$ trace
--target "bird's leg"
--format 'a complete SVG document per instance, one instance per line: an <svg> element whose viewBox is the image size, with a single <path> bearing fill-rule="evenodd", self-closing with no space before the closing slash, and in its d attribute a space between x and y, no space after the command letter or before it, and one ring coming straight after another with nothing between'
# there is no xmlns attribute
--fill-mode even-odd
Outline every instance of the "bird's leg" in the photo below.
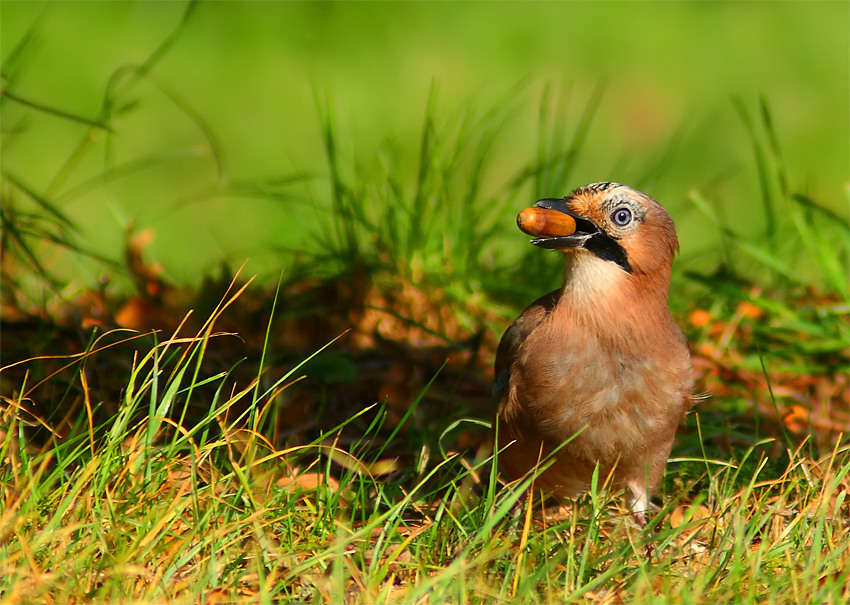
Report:
<svg viewBox="0 0 850 605"><path fill-rule="evenodd" d="M644 483L636 480L632 480L627 483L631 510L633 518L641 530L647 527L648 521L646 512L649 508L649 495ZM644 555L647 560L651 560L654 554L655 548L650 539L644 546Z"/></svg>
<svg viewBox="0 0 850 605"><path fill-rule="evenodd" d="M628 500L633 517L638 525L642 528L646 527L648 522L646 514L649 506L649 497L645 486L642 482L633 479L627 483L629 494Z"/></svg>

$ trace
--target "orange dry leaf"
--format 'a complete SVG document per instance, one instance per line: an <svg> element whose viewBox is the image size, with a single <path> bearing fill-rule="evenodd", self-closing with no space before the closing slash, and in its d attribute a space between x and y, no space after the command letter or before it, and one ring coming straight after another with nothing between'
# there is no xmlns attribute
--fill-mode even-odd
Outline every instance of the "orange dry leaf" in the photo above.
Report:
<svg viewBox="0 0 850 605"><path fill-rule="evenodd" d="M131 228L128 232L128 239L125 250L125 256L128 267L134 280L141 291L149 296L156 296L160 294L162 287L161 275L163 271L162 265L158 262L152 264L144 262L143 255L144 249L150 245L155 237L153 230L147 229L134 233Z"/></svg>
<svg viewBox="0 0 850 605"><path fill-rule="evenodd" d="M303 490L312 490L321 485L326 485L334 492L338 491L339 487L339 483L331 477L326 477L321 473L305 473L295 476L283 477L277 481L277 485L284 489L292 489L299 488Z"/></svg>
<svg viewBox="0 0 850 605"><path fill-rule="evenodd" d="M692 325L697 328L701 328L707 325L711 321L712 317L710 312L706 310L701 309L697 309L689 315L689 320Z"/></svg>
<svg viewBox="0 0 850 605"><path fill-rule="evenodd" d="M789 430L796 433L800 433L806 430L810 426L809 416L809 412L803 407L799 405L791 405L782 417L782 421Z"/></svg>
<svg viewBox="0 0 850 605"><path fill-rule="evenodd" d="M149 325L149 319L154 312L154 306L149 300L138 297L132 297L115 314L115 322L121 327L143 331L147 329Z"/></svg>
<svg viewBox="0 0 850 605"><path fill-rule="evenodd" d="M742 301L738 307L736 314L750 319L757 319L763 316L764 313L762 309L758 307L747 301Z"/></svg>
<svg viewBox="0 0 850 605"><path fill-rule="evenodd" d="M223 589L218 588L207 592L199 602L202 602L210 604L229 604L235 602L234 596Z"/></svg>

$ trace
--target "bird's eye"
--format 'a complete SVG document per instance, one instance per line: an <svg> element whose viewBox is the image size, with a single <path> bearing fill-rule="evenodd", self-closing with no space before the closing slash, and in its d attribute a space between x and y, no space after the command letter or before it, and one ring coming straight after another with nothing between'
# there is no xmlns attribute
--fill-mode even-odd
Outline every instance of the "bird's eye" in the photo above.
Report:
<svg viewBox="0 0 850 605"><path fill-rule="evenodd" d="M619 226L624 226L629 224L632 220L632 213L630 209L626 208L619 208L612 213L611 218L614 223Z"/></svg>

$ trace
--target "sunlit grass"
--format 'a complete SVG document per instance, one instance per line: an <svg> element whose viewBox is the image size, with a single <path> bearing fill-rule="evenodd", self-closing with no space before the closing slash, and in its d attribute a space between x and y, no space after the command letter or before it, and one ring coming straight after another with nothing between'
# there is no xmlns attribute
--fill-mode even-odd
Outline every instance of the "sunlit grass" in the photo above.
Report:
<svg viewBox="0 0 850 605"><path fill-rule="evenodd" d="M369 449L369 431L341 446L349 421L311 444L278 450L263 437L263 423L250 428L226 418L241 398L264 410L297 372L280 377L257 398L251 384L213 396L208 413L188 429L169 419L179 404L175 394L186 396L206 383L223 384L224 376L195 372L204 355L216 346L212 317L208 329L194 337L163 339L136 362L115 421L39 449L27 444L23 413L13 405L5 409L2 455L3 512L0 518L0 588L6 602L68 601L255 600L279 599L324 602L604 602L844 602L849 578L850 449L839 444L816 460L805 456L805 448L787 452L787 465L779 469L769 466L764 442L729 459L694 458L674 460L661 509L645 530L635 528L618 495L597 490L560 510L531 511L523 486L501 486L486 469L487 462L450 449L414 473ZM691 479L676 482L677 468L688 466ZM95 363L103 351L90 354L85 363ZM376 431L384 411L377 410Z"/></svg>

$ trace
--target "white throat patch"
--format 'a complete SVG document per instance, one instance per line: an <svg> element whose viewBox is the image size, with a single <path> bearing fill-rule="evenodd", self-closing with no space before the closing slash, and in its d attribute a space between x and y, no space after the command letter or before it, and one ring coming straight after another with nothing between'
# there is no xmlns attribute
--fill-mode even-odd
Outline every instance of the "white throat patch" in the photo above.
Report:
<svg viewBox="0 0 850 605"><path fill-rule="evenodd" d="M604 260L589 252L581 250L569 253L573 257L566 263L564 286L566 295L577 308L583 305L598 305L617 295L622 296L623 281L628 279L628 274L618 265L612 261Z"/></svg>

